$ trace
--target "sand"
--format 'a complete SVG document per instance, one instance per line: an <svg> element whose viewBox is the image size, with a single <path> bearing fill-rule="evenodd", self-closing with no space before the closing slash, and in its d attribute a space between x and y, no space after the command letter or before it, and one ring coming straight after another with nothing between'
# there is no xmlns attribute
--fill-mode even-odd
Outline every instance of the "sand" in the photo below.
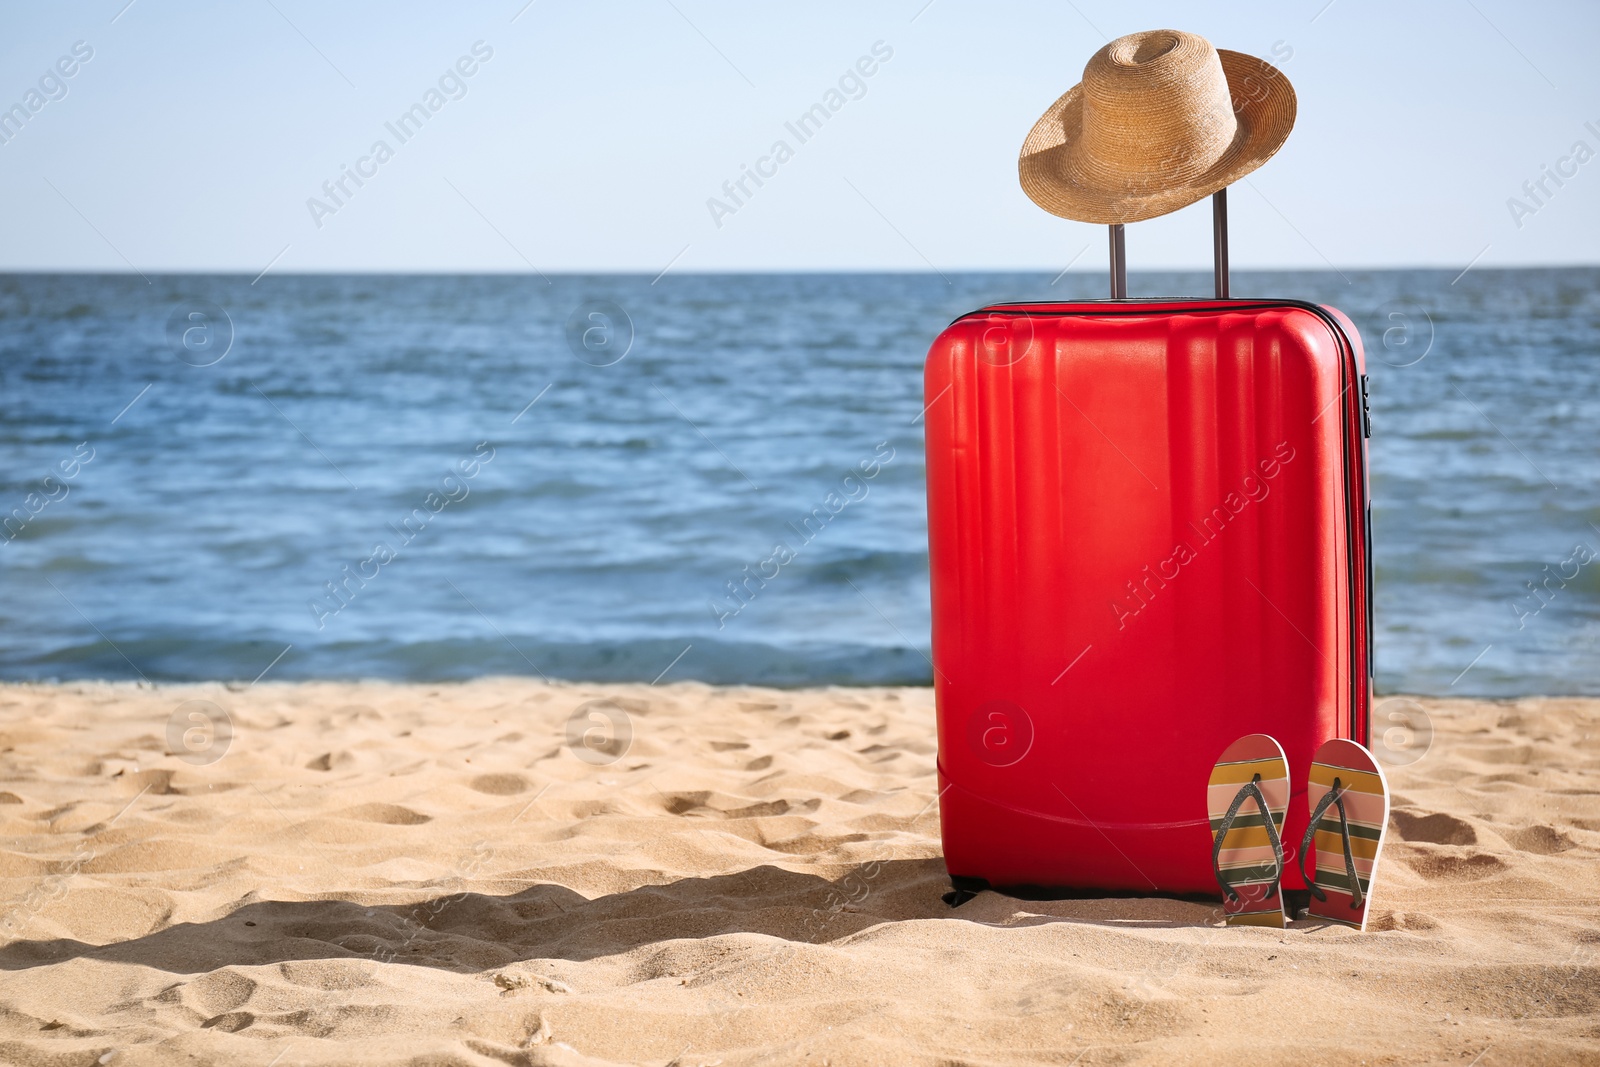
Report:
<svg viewBox="0 0 1600 1067"><path fill-rule="evenodd" d="M1222 928L1215 904L1157 898L1028 902L987 892L955 911L943 904L930 691L919 689L766 690L685 685L599 687L492 679L460 685L319 684L167 686L98 683L0 686L0 1061L9 1064L828 1064L1600 1064L1600 701L1546 698L1494 703L1425 700L1436 734L1424 758L1391 771L1396 807L1369 934L1300 921L1287 931ZM569 715L595 699L632 729L628 751L614 762L585 763L564 742ZM231 739L208 728L204 703L229 714ZM609 761L608 726L595 725L589 757Z"/></svg>

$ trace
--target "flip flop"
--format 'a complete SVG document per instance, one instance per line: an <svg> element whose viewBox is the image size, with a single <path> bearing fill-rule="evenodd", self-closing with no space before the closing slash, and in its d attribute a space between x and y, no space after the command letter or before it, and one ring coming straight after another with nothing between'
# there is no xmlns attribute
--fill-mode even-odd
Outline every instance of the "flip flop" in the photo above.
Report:
<svg viewBox="0 0 1600 1067"><path fill-rule="evenodd" d="M1267 734L1249 734L1232 743L1220 756L1208 780L1207 803L1213 840L1213 869L1223 895L1225 920L1228 925L1284 927L1284 906L1279 884L1285 863L1281 835L1290 795L1288 762L1279 743Z"/></svg>
<svg viewBox="0 0 1600 1067"><path fill-rule="evenodd" d="M1370 903L1370 893L1389 816L1389 794L1384 772L1367 748L1351 740L1335 739L1324 743L1316 752L1310 774L1307 798L1310 809L1309 826L1300 847L1299 867L1312 894L1309 915L1364 930ZM1307 874L1304 859L1315 848L1315 872Z"/></svg>

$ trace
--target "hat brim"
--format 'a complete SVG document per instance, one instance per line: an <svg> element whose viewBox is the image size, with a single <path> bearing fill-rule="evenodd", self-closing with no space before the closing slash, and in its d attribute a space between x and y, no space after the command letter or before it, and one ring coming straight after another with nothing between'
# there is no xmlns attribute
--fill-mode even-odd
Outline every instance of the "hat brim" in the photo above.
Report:
<svg viewBox="0 0 1600 1067"><path fill-rule="evenodd" d="M1082 84L1073 87L1053 104L1025 138L1019 161L1019 177L1024 191L1035 204L1054 215L1078 221L1105 224L1130 223L1160 216L1200 201L1257 169L1279 150L1293 128L1297 110L1296 95L1286 76L1264 60L1237 52L1218 50L1237 124L1234 139L1214 164L1198 175L1179 181L1167 181L1163 175L1151 173L1132 186L1110 187L1090 177L1081 156Z"/></svg>

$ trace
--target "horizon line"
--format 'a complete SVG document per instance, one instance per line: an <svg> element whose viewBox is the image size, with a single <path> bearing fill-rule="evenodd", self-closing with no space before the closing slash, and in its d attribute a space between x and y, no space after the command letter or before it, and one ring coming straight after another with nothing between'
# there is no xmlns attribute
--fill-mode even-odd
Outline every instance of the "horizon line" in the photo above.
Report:
<svg viewBox="0 0 1600 1067"><path fill-rule="evenodd" d="M676 275L700 277L826 275L883 275L939 277L945 275L1029 275L1101 277L1105 268L1058 271L1047 267L979 268L911 269L837 268L733 268L722 270L686 270L671 272ZM273 277L381 276L470 276L493 277L588 277L603 276L653 278L662 277L658 271L614 268L534 271L490 268L436 269L327 268L278 271ZM0 277L66 275L129 277L164 276L267 277L248 269L177 268L145 271L104 269L84 267L0 268ZM1232 267L1230 276L1272 274L1407 273L1427 272L1459 273L1458 265L1414 265L1408 266L1282 267ZM1566 263L1486 265L1473 268L1480 271L1600 270L1600 261ZM1128 269L1129 276L1164 274L1212 274L1211 266Z"/></svg>

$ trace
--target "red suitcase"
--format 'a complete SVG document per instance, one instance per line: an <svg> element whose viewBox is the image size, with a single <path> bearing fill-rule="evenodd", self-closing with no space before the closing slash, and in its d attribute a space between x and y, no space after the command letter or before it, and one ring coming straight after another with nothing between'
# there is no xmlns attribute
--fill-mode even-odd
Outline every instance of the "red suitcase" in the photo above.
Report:
<svg viewBox="0 0 1600 1067"><path fill-rule="evenodd" d="M1281 741L1296 782L1285 832L1285 889L1303 888L1293 851L1306 826L1305 777L1316 747L1333 736L1366 741L1370 688L1370 573L1364 361L1357 330L1340 312L1298 301L1227 299L1225 199L1217 203L1218 300L1165 299L995 305L959 318L934 341L925 366L926 435L933 636L943 846L958 902L980 885L1215 894L1204 787L1216 756L1241 735L1262 731ZM1113 294L1124 295L1120 227L1112 227Z"/></svg>

